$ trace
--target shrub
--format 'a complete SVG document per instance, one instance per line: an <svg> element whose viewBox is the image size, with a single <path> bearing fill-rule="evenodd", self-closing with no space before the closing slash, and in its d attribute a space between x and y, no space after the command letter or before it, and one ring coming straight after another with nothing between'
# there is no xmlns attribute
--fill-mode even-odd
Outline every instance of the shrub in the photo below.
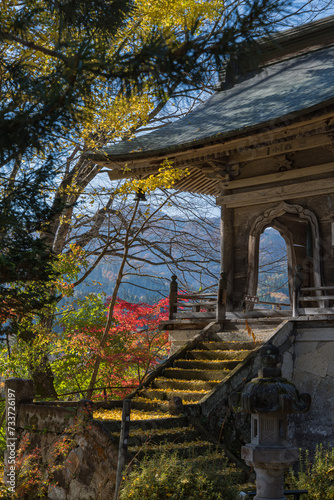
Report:
<svg viewBox="0 0 334 500"><path fill-rule="evenodd" d="M34 500L47 498L48 486L56 484L55 478L55 474L62 471L64 467L64 462L69 453L76 445L76 443L73 437L77 432L79 424L76 420L73 425L65 430L66 434L58 438L53 444L49 454L49 458L47 462L43 459L41 447L31 447L30 437L29 433L25 434L21 439L16 461L16 482L15 495L10 498L24 500Z"/></svg>
<svg viewBox="0 0 334 500"><path fill-rule="evenodd" d="M174 452L163 450L150 457L146 456L139 464L134 466L129 474L125 475L119 498L123 500L159 500L163 499L174 500L235 500L238 490L238 474L235 469L228 467L225 459L217 454L215 459L209 453L197 458L194 453L190 452L190 458L186 459L179 456Z"/></svg>
<svg viewBox="0 0 334 500"><path fill-rule="evenodd" d="M302 489L308 490L308 500L334 500L334 448L331 447L325 448L321 445L317 446L314 458L311 463L308 450L304 454L300 453L299 473L295 474L292 469L289 472L287 479L287 485L289 488Z"/></svg>

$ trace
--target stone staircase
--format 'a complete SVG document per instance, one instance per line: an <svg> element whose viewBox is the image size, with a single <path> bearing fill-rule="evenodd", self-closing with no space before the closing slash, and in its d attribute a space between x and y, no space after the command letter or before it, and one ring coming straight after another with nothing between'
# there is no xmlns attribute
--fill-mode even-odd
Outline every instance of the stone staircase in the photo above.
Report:
<svg viewBox="0 0 334 500"><path fill-rule="evenodd" d="M132 399L129 443L129 451L133 457L140 458L145 453L154 453L163 442L167 449L176 451L183 456L206 453L210 453L213 459L222 458L222 449L217 441L201 423L201 403L209 398L214 398L215 392L248 357L255 350L270 336L277 323L272 321L254 322L245 329L245 321L238 320L233 322L227 321L217 333L217 327L212 323L207 326L191 340L157 368L134 394L130 395ZM103 426L117 439L120 432L120 419L103 418Z"/></svg>
<svg viewBox="0 0 334 500"><path fill-rule="evenodd" d="M192 404L198 404L202 398L215 388L217 384L221 383L224 379L249 353L252 350L260 345L251 341L202 341L194 349L187 351L183 357L174 361L171 366L163 370L162 376L155 377L150 385L144 388L134 397L133 402L140 402L148 405L147 409L152 408L158 408L167 412L170 405L169 401L176 397L181 398L183 405Z"/></svg>

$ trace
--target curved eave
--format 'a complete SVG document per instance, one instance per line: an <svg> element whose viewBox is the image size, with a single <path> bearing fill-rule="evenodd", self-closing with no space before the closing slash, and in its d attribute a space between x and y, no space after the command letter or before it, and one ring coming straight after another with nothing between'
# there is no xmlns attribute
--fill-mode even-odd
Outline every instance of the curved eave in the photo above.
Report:
<svg viewBox="0 0 334 500"><path fill-rule="evenodd" d="M119 166L123 163L155 158L160 159L178 153L193 151L195 157L201 148L217 144L225 143L252 135L258 134L269 129L273 129L284 128L295 123L297 124L312 118L317 115L318 110L323 113L327 111L330 115L334 113L334 97L325 101L309 107L269 120L257 123L253 125L230 131L218 133L201 139L190 141L185 143L152 150L140 151L135 151L125 154L114 154L89 151L85 153L85 157L90 159L95 162L109 168L107 164L114 163Z"/></svg>
<svg viewBox="0 0 334 500"><path fill-rule="evenodd" d="M325 121L334 117L334 96L333 98L308 108L271 120L238 130L216 135L202 140L160 150L123 155L103 156L103 160L98 162L110 170L109 176L111 180L134 177L138 175L144 178L157 172L164 158L169 157L178 168L185 168L189 169L189 175L177 182L174 187L179 190L194 193L216 196L220 195L222 189L226 188L226 181L208 176L203 170L202 165L206 163L205 155L216 156L216 152L223 148L228 159L228 153L251 150L256 150L259 146L267 148L267 146L283 141L300 133L300 127L305 125L312 128L322 127ZM218 153L218 157L224 158L224 153ZM128 165L125 172L124 165Z"/></svg>

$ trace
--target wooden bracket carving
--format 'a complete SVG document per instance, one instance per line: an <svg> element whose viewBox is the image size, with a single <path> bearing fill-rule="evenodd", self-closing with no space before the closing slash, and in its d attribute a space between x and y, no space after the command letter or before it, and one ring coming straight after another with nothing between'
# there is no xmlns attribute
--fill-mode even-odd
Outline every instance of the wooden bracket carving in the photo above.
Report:
<svg viewBox="0 0 334 500"><path fill-rule="evenodd" d="M279 155L275 156L275 165L279 172L281 172L294 169L295 168L293 162L293 155L290 153L288 153L284 155Z"/></svg>

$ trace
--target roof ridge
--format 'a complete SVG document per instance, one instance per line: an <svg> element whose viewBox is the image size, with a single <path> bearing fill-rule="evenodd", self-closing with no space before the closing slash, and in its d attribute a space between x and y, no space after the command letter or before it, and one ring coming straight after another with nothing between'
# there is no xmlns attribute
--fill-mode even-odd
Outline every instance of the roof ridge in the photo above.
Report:
<svg viewBox="0 0 334 500"><path fill-rule="evenodd" d="M276 32L266 37L262 38L250 45L245 45L245 50L241 50L236 58L232 58L227 62L220 75L220 81L216 88L217 91L226 90L243 80L247 79L253 75L253 73L265 67L321 50L334 44L334 15L332 15L312 22L282 31Z"/></svg>

